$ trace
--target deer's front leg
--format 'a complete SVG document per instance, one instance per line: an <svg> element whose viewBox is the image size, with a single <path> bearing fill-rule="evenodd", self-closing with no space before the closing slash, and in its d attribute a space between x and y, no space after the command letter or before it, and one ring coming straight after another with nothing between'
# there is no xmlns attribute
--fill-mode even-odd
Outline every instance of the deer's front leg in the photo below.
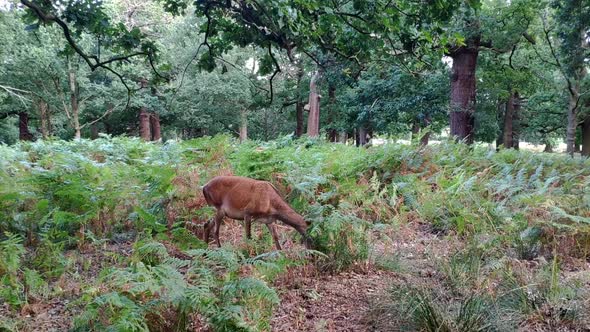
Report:
<svg viewBox="0 0 590 332"><path fill-rule="evenodd" d="M251 232L251 228L252 220L251 216L247 215L244 216L244 217L246 236L248 240L250 240L252 239Z"/></svg>
<svg viewBox="0 0 590 332"><path fill-rule="evenodd" d="M224 216L225 215L224 212L219 209L215 217L215 230L214 230L216 242L219 248L220 247L221 247L220 239L219 236L220 226Z"/></svg>
<svg viewBox="0 0 590 332"><path fill-rule="evenodd" d="M274 225L275 220L272 218L268 218L266 225L272 237L274 242L277 249L278 250L282 250L278 237L278 234L276 230L275 223Z"/></svg>

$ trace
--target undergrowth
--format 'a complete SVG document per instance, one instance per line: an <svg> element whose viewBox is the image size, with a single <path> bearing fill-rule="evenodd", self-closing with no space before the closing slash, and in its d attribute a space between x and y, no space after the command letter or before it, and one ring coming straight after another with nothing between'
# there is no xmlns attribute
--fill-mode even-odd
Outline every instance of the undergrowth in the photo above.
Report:
<svg viewBox="0 0 590 332"><path fill-rule="evenodd" d="M213 210L205 206L200 187L215 175L233 174L271 181L290 204L312 224L308 232L320 254L312 261L322 272L339 272L370 259L372 235L386 226L415 223L436 235L455 238L469 244L464 251L442 259L438 265L447 289L442 295L431 289L411 287L392 295L393 303L402 303L396 312L409 319L400 323L422 330L479 331L494 329L494 317L503 314L522 320L559 321L575 326L581 319L579 295L560 270L562 259L588 260L590 251L590 161L557 155L508 150L494 151L447 142L423 148L391 144L363 149L316 140L283 138L275 141L240 144L225 135L182 142L145 143L133 138L102 138L95 140L22 142L12 146L0 146L0 300L9 304L15 313L28 303L63 295L57 281L79 275L80 266L67 253L92 251L121 243L135 242L132 255L112 258L97 280L92 280L74 306L81 313L74 325L80 330L103 330L109 325L125 330L184 330L199 323L217 330L269 330L270 316L279 299L269 284L291 266L308 262L306 255L296 258L279 254L268 254L273 244L267 235L240 248L209 249L200 239L202 224L213 216ZM509 263L515 261L549 262L535 273L536 281L528 280ZM399 271L399 259L385 259L381 263ZM299 237L292 231L287 236ZM93 269L83 265L82 271Z"/></svg>

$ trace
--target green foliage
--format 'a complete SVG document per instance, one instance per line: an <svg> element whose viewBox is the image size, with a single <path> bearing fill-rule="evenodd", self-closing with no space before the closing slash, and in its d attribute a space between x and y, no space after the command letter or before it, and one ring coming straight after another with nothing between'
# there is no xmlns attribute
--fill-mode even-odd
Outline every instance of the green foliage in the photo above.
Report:
<svg viewBox="0 0 590 332"><path fill-rule="evenodd" d="M195 314L202 318L202 324L219 331L266 330L278 297L268 284L282 278L292 267L308 263L311 254L322 271L341 271L368 260L373 237L391 226L421 225L421 229L467 242L466 247L437 262L447 294L427 290L406 301L419 310L399 314L410 322L449 329L486 330L495 310L485 316L481 308L498 308L500 314L511 311L509 325L550 309L552 317L576 324L580 323L579 293L562 279L559 256L588 257L589 160L511 150L492 151L480 146L470 147L450 142L427 146L389 144L360 149L342 144L331 144L318 140L284 138L273 142L239 144L225 135L182 142L157 145L130 138L103 138L92 141L47 141L0 147L1 230L14 233L3 238L0 262L3 300L15 306L50 296L59 289L52 287L57 277L66 278L92 270L94 262L80 267L63 251L71 249L84 250L135 240L132 255L109 260L99 280L93 281L74 305L84 312L75 322L79 330L100 330L112 325L131 330L183 330ZM311 223L308 233L315 241L317 251L269 252L270 237L238 249L229 247L212 250L179 224L206 221L212 211L201 207L200 186L213 176L225 171L272 181L288 202ZM543 273L535 273L536 280L528 280L506 267L513 257L530 260L551 259ZM380 264L398 271L409 270L401 257L384 257ZM565 318L552 313L559 307L567 308ZM167 220L171 207L182 211ZM169 234L163 233L169 220L174 226ZM25 255L22 240L31 250ZM458 299L448 305L448 296ZM197 206L189 209L187 201Z"/></svg>
<svg viewBox="0 0 590 332"><path fill-rule="evenodd" d="M316 249L329 255L319 263L324 269L339 271L347 268L354 263L363 261L367 259L369 250L368 235L367 231L369 226L367 222L352 215L335 211L330 213L324 218L315 220L309 233L314 240L315 249Z"/></svg>
<svg viewBox="0 0 590 332"><path fill-rule="evenodd" d="M146 331L155 329L185 331L188 326L188 315L196 312L206 317L207 323L216 331L251 331L268 330L272 309L278 302L277 294L263 281L252 277L240 277L238 272L244 261L234 252L220 250L212 251L200 249L187 251L191 259L181 259L170 257L163 246L155 241L136 246L135 254L142 258L142 262L135 262L126 268L114 270L105 276L103 280L110 292L96 296L86 307L83 313L75 319L76 329L102 330L107 326L118 326L126 330ZM146 265L143 261L151 263Z"/></svg>
<svg viewBox="0 0 590 332"><path fill-rule="evenodd" d="M19 279L18 273L19 273L21 266L21 260L25 251L22 244L22 240L17 234L5 233L6 238L0 241L0 285L3 285L0 289L0 298L11 305L16 306L23 304L26 300L23 295L23 290L24 286Z"/></svg>

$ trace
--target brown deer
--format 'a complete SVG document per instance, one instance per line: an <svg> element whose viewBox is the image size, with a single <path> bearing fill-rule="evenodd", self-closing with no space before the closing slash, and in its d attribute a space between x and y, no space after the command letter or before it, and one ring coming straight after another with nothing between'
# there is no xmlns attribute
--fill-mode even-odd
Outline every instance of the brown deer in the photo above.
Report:
<svg viewBox="0 0 590 332"><path fill-rule="evenodd" d="M220 224L225 216L237 220L245 220L246 237L251 240L251 220L259 220L266 225L273 239L277 249L281 249L274 223L277 219L292 227L302 235L304 244L307 248L311 248L311 240L306 233L308 224L301 215L296 212L284 201L276 188L270 182L257 180L245 177L233 176L217 176L208 182L203 188L203 194L208 205L215 207L217 211L215 217L205 225L204 239L208 243L211 227L213 221L215 239L218 246L221 246L219 236Z"/></svg>

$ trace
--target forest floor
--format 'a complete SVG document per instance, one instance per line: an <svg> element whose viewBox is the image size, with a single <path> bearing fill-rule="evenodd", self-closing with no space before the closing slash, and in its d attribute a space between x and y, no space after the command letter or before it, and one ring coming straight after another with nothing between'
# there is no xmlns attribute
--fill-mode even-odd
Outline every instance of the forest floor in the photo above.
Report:
<svg viewBox="0 0 590 332"><path fill-rule="evenodd" d="M312 264L292 268L272 283L280 298L280 305L275 309L271 322L272 331L386 331L397 330L395 326L396 317L386 317L382 314L375 314L375 308L379 308L385 300L389 289L406 285L442 285L444 278L436 264L441 259L460 249L464 244L453 237L434 234L423 223L413 222L371 234L373 241L369 260L344 272L333 274L318 271ZM132 241L122 240L116 243L111 242L79 251L75 250L67 252L67 258L73 261L76 267L73 273L66 273L49 287L61 288L61 296L28 304L23 307L18 317L10 316L8 307L0 305L0 316L18 319L22 323L23 331L65 331L72 327L73 319L78 313L75 303L87 289L82 289L98 278L102 269L114 266L123 266L132 253ZM243 240L243 229L239 222L226 222L222 229L222 242L238 246ZM522 326L518 331L551 331L537 326ZM300 245L289 242L284 244L285 250L297 250ZM210 331L207 327L197 323L193 331ZM255 236L267 230L260 226L255 226ZM577 271L590 271L587 261L584 266L578 266ZM172 256L176 249L167 246ZM280 227L282 233L288 230L284 227Z"/></svg>
<svg viewBox="0 0 590 332"><path fill-rule="evenodd" d="M368 315L373 304L377 302L384 292L396 282L404 282L416 275L428 278L434 275L427 251L431 251L434 244L438 248L444 243L431 233L424 232L409 225L390 234L375 234L371 257L367 263L360 264L345 272L334 274L317 271L312 264L293 268L275 281L273 285L281 300L280 305L275 309L271 324L273 331L377 331ZM63 275L49 286L61 290L61 296L46 300L40 299L23 306L18 316L11 315L8 305L0 306L0 317L8 317L19 320L24 331L64 331L71 328L75 316L79 313L75 303L86 290L84 285L92 285L104 268L125 265L125 261L131 256L133 242L123 240L116 242L110 242L91 246L81 250L69 250L65 257L73 262L73 271ZM243 229L239 222L226 222L222 229L222 243L230 243L238 247L243 240ZM286 250L296 250L301 246L290 242L285 244ZM254 226L255 234L266 231L266 228ZM176 248L168 248L172 255ZM281 231L287 231L286 227L280 227Z"/></svg>

